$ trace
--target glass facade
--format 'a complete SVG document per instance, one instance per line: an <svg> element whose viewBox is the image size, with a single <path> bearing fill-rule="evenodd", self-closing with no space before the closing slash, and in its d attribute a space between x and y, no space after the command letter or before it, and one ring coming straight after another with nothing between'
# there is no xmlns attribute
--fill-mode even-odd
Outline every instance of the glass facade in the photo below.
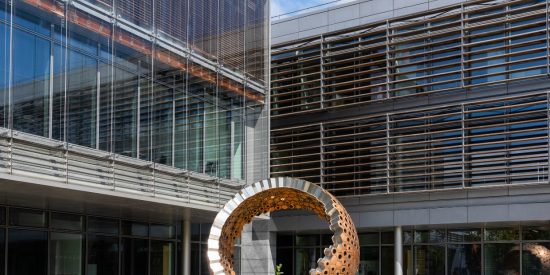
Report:
<svg viewBox="0 0 550 275"><path fill-rule="evenodd" d="M212 225L208 223L204 223L200 224L192 224L191 229L191 259L190 257L191 265L191 274L195 275L210 275L207 252L208 248L208 238L210 233L210 229ZM234 255L234 271L239 275L241 271L240 266L241 254L240 239L235 240Z"/></svg>
<svg viewBox="0 0 550 275"><path fill-rule="evenodd" d="M286 274L305 275L309 274L309 270L313 267L317 265L317 260L323 256L323 250L332 244L332 234L318 233L307 233L277 232L276 265L282 265L281 271ZM370 232L358 234L361 247L360 253L361 255L358 275L366 275L393 274L393 241L393 232Z"/></svg>
<svg viewBox="0 0 550 275"><path fill-rule="evenodd" d="M403 232L403 258L404 274L411 275L480 275L515 274L519 275L536 274L549 274L550 270L548 263L550 259L550 230L548 226L532 225L510 227L502 227L413 230ZM278 232L277 237L276 262L283 265L282 271L297 275L307 275L310 267L315 266L316 260L322 256L318 252L332 244L330 238L331 234ZM394 232L381 231L359 233L361 252L359 274L372 275L389 275L394 274L393 255Z"/></svg>
<svg viewBox="0 0 550 275"><path fill-rule="evenodd" d="M2 216L0 220L0 274L18 275L22 274L37 275L127 275L175 275L181 273L182 263L181 248L182 244L180 223L168 224L123 220L111 218L88 216L79 214L54 212L34 209L26 209L10 207L0 207ZM10 222L3 223L7 215ZM32 264L28 263L32 258Z"/></svg>
<svg viewBox="0 0 550 275"><path fill-rule="evenodd" d="M233 180L246 180L245 163L249 161L245 144L247 131L255 131L256 138L262 136L267 139L267 116L265 112L267 36L267 0L181 1L170 0L154 1L119 0L114 6L112 1L71 1L44 0L36 1L18 0L14 1L0 1L0 64L0 126L18 131L166 165Z"/></svg>

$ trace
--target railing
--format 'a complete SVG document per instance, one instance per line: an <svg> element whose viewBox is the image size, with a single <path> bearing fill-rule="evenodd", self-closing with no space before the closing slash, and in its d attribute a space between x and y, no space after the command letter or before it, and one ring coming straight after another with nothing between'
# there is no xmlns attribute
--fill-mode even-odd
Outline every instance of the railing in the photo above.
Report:
<svg viewBox="0 0 550 275"><path fill-rule="evenodd" d="M99 190L111 190L121 195L130 194L146 197L151 197L179 203L187 204L191 207L216 211L238 192L244 184L243 182L234 182L176 168L88 148L65 143L6 129L0 127L0 173L23 177L30 183L37 180L74 186L90 187Z"/></svg>

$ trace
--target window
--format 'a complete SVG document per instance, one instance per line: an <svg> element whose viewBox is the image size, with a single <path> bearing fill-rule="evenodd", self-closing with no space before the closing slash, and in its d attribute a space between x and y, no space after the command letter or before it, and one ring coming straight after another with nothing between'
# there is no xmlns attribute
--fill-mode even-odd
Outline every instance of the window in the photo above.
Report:
<svg viewBox="0 0 550 275"><path fill-rule="evenodd" d="M0 274L4 274L5 266L5 246L6 242L5 237L5 232L6 230L4 228L0 228Z"/></svg>
<svg viewBox="0 0 550 275"><path fill-rule="evenodd" d="M175 256L174 243L167 241L151 241L150 255L150 266L151 270L150 275L175 275L175 269L174 260Z"/></svg>
<svg viewBox="0 0 550 275"><path fill-rule="evenodd" d="M166 225L152 224L151 225L151 237L160 238L172 238L174 237L173 226ZM209 234L205 237L207 238Z"/></svg>
<svg viewBox="0 0 550 275"><path fill-rule="evenodd" d="M84 246L83 243L83 238L81 234L76 234L52 232L50 239L50 275L64 275L68 274L75 275L83 275Z"/></svg>
<svg viewBox="0 0 550 275"><path fill-rule="evenodd" d="M8 275L46 275L48 265L47 261L48 257L48 236L47 232L43 231L21 230L17 229L10 229L8 233L8 259L7 263L8 271ZM32 259L32 264L29 263L29 259Z"/></svg>
<svg viewBox="0 0 550 275"><path fill-rule="evenodd" d="M84 222L82 221L84 220L83 216L71 214L59 213L52 213L51 216L51 228L53 229L72 230L78 231L82 231Z"/></svg>
<svg viewBox="0 0 550 275"><path fill-rule="evenodd" d="M481 275L481 244L448 244L447 253L448 274L476 274Z"/></svg>
<svg viewBox="0 0 550 275"><path fill-rule="evenodd" d="M520 274L519 262L520 264L520 253L519 244L511 243L491 243L484 245L484 274L490 275L505 274Z"/></svg>
<svg viewBox="0 0 550 275"><path fill-rule="evenodd" d="M122 259L121 268L121 275L146 275L149 267L149 261L148 257L149 251L149 241L145 239L124 238L122 239L121 254L121 261Z"/></svg>
<svg viewBox="0 0 550 275"><path fill-rule="evenodd" d="M112 237L88 235L87 270L87 275L118 275L118 260L119 254L118 237Z"/></svg>
<svg viewBox="0 0 550 275"><path fill-rule="evenodd" d="M134 222L130 221L123 221L122 224L122 233L123 235L134 236L147 237L149 234L149 225L145 223Z"/></svg>
<svg viewBox="0 0 550 275"><path fill-rule="evenodd" d="M90 232L97 233L114 234L118 234L119 230L119 221L117 220L102 218L93 217L89 217L88 220L88 231Z"/></svg>
<svg viewBox="0 0 550 275"><path fill-rule="evenodd" d="M4 225L6 222L6 211L4 207L0 207L0 225Z"/></svg>
<svg viewBox="0 0 550 275"><path fill-rule="evenodd" d="M49 133L48 109L50 88L49 84L50 78L50 42L43 38L39 37L18 29L14 29L13 36L13 103L14 107L13 112L13 125L14 129L33 134L48 137Z"/></svg>
<svg viewBox="0 0 550 275"><path fill-rule="evenodd" d="M47 227L47 215L45 211L25 209L12 208L10 210L9 217L10 221L9 224L13 226L18 226L39 227Z"/></svg>

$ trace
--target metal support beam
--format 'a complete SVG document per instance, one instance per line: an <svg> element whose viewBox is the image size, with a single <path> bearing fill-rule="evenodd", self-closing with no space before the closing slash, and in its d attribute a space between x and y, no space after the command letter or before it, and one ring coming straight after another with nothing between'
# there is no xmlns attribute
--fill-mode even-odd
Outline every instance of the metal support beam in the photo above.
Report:
<svg viewBox="0 0 550 275"><path fill-rule="evenodd" d="M182 260L183 266L181 274L184 275L191 275L190 270L191 272L191 222L187 220L185 220L184 219L182 229L183 227L183 243Z"/></svg>
<svg viewBox="0 0 550 275"><path fill-rule="evenodd" d="M397 275L403 275L403 254L402 231L402 227L400 226L396 226L394 232L395 236L394 257L394 274Z"/></svg>

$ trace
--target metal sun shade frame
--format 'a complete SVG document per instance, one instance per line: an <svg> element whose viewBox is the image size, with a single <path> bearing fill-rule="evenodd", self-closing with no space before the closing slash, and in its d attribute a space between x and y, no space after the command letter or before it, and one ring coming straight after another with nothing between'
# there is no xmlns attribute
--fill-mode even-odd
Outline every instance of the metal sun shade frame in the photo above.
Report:
<svg viewBox="0 0 550 275"><path fill-rule="evenodd" d="M317 261L317 267L310 270L310 274L318 275L325 274L334 274L349 275L356 274L359 264L360 251L357 231L350 216L340 202L327 191L315 184L302 180L285 177L280 177L261 181L244 188L220 210L213 223L208 241L208 257L211 274L235 274L233 267L233 248L235 241L240 235L245 225L251 222L254 217L260 214L290 209L302 209L312 211L330 224L330 229L334 234L332 238L333 244L324 250L324 257Z"/></svg>

